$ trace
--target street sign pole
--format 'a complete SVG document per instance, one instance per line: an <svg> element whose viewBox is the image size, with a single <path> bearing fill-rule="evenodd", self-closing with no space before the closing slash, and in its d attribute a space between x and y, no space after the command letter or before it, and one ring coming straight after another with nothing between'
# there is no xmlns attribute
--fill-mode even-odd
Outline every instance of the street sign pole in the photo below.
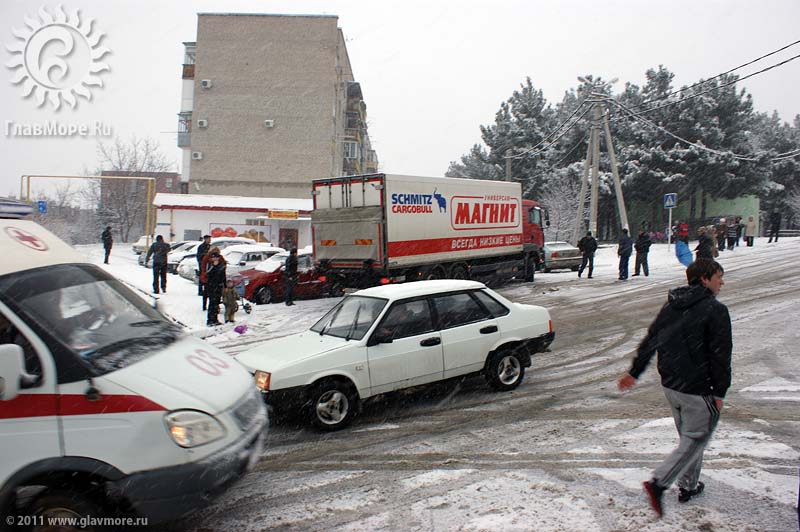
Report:
<svg viewBox="0 0 800 532"><path fill-rule="evenodd" d="M668 253L671 249L672 225L672 212L675 207L677 203L677 193L668 193L664 195L663 201L665 209L668 209L669 213L668 220L668 224L666 232L668 244Z"/></svg>
<svg viewBox="0 0 800 532"><path fill-rule="evenodd" d="M672 219L672 215L673 209L668 209L669 214L668 219L667 233L668 247L668 253L670 252L671 248L671 237Z"/></svg>

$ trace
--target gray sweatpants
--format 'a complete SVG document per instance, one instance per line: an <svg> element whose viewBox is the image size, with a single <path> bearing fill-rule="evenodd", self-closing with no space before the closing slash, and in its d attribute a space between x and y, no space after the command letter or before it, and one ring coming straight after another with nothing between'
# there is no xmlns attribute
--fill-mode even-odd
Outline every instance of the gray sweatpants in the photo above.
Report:
<svg viewBox="0 0 800 532"><path fill-rule="evenodd" d="M662 388L671 407L673 416L680 438L679 445L655 471L653 476L661 487L669 487L677 478L679 487L688 490L694 490L697 484L701 470L704 450L708 443L719 420L720 413L715 406L713 397L687 394L666 388Z"/></svg>

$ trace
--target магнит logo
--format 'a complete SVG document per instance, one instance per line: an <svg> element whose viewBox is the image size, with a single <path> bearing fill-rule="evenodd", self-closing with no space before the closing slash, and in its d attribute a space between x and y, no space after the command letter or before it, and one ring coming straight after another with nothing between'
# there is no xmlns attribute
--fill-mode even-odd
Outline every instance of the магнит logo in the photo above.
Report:
<svg viewBox="0 0 800 532"><path fill-rule="evenodd" d="M103 87L103 82L97 74L110 70L108 65L100 61L111 50L98 46L105 34L93 29L94 18L82 21L77 8L68 18L60 5L53 16L42 7L39 11L39 20L25 16L26 28L11 30L18 41L5 47L14 57L5 65L14 71L12 84L22 84L24 99L35 95L37 106L41 107L48 100L57 111L61 106L62 100L75 109L78 95L88 100L92 99L91 87Z"/></svg>

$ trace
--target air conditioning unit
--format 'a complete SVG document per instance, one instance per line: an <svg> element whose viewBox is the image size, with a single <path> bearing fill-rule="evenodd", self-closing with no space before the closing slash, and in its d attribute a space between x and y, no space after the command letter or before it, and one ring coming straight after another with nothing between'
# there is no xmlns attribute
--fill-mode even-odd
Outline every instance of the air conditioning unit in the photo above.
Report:
<svg viewBox="0 0 800 532"><path fill-rule="evenodd" d="M208 126L208 120L206 119L198 119L197 122L198 127L201 128L207 128Z"/></svg>
<svg viewBox="0 0 800 532"><path fill-rule="evenodd" d="M204 79L200 81L200 84L203 89L209 89L213 86L212 81L213 80L208 79Z"/></svg>
<svg viewBox="0 0 800 532"><path fill-rule="evenodd" d="M270 119L266 120L264 120L264 126L267 128L273 128L274 126L274 121Z"/></svg>
<svg viewBox="0 0 800 532"><path fill-rule="evenodd" d="M202 160L203 156L202 152L198 151L193 151L191 155L192 160Z"/></svg>

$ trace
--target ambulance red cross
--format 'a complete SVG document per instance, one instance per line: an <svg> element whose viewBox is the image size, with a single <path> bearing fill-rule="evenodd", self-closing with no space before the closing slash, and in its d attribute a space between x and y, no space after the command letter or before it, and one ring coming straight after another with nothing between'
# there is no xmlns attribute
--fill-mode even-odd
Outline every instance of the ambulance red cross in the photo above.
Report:
<svg viewBox="0 0 800 532"><path fill-rule="evenodd" d="M249 374L240 364L216 348L185 333L141 297L36 223L20 218L21 205L0 200L0 247L6 251L0 270L0 516L35 516L34 524L50 517L95 517L123 513L147 517L150 525L177 518L202 505L238 478L260 458L267 425L266 410Z"/></svg>

